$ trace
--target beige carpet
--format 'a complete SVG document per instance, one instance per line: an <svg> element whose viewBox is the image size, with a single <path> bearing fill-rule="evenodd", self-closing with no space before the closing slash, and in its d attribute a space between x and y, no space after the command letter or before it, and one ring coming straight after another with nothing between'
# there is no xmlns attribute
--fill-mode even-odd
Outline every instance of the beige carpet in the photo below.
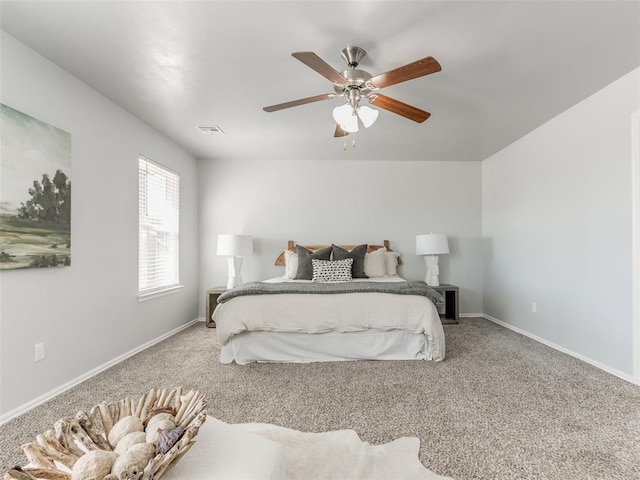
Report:
<svg viewBox="0 0 640 480"><path fill-rule="evenodd" d="M315 364L285 364L223 365L218 362L219 348L214 330L198 324L62 394L55 399L0 427L0 464L2 471L25 460L18 446L50 426L58 418L107 400L139 396L153 387L172 387L178 385L202 391L209 401L209 414L227 423L268 423L305 432L354 430L362 440L376 446L404 436L420 438L420 461L433 472L459 480L472 479L503 480L525 479L574 480L640 480L640 388L483 319L462 319L460 325L446 325L447 357L444 362L346 362Z"/></svg>

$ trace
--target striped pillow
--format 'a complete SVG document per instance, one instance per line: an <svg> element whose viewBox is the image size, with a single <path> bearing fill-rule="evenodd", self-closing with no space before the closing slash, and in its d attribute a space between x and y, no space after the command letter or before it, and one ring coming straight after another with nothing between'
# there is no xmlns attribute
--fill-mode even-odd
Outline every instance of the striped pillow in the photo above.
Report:
<svg viewBox="0 0 640 480"><path fill-rule="evenodd" d="M352 270L353 258L332 261L312 259L313 276L311 281L318 282L344 282L352 280Z"/></svg>

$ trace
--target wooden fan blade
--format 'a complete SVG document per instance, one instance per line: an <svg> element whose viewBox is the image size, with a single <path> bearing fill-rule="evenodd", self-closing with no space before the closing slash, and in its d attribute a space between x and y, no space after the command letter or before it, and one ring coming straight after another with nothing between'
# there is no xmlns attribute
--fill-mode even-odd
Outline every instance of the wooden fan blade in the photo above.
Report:
<svg viewBox="0 0 640 480"><path fill-rule="evenodd" d="M291 55L323 76L336 85L344 85L348 81L337 71L314 53L312 52L295 52Z"/></svg>
<svg viewBox="0 0 640 480"><path fill-rule="evenodd" d="M342 129L340 125L336 124L335 132L334 133L334 137L344 137L348 135L349 135L349 133Z"/></svg>
<svg viewBox="0 0 640 480"><path fill-rule="evenodd" d="M420 124L430 117L430 113L422 110L389 97L379 94L373 94L369 96L369 102L378 107L399 115L403 116Z"/></svg>
<svg viewBox="0 0 640 480"><path fill-rule="evenodd" d="M426 57L406 65L376 76L370 79L370 81L376 88L382 88L423 76L440 71L442 66L432 57Z"/></svg>
<svg viewBox="0 0 640 480"><path fill-rule="evenodd" d="M323 94L305 98L292 101L270 106L263 107L264 112L272 112L288 108L306 104L329 99L333 98L336 95L332 93L326 93L328 94Z"/></svg>

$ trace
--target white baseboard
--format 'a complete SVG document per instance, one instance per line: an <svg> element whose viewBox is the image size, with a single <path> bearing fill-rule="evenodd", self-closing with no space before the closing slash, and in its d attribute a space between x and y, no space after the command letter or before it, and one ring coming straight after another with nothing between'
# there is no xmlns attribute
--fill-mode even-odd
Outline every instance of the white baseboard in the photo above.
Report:
<svg viewBox="0 0 640 480"><path fill-rule="evenodd" d="M635 383L633 375L627 374L611 368L596 361L558 345L545 339L507 323L489 315L483 314L479 316L513 331L528 337L547 346L578 359L596 367L604 371L631 383Z"/></svg>
<svg viewBox="0 0 640 480"><path fill-rule="evenodd" d="M78 377L38 397L33 400L14 409L0 416L0 426L12 419L51 399L69 389L104 371L113 366L142 351L172 336L196 323L200 319L195 319L187 323L142 345L121 355Z"/></svg>

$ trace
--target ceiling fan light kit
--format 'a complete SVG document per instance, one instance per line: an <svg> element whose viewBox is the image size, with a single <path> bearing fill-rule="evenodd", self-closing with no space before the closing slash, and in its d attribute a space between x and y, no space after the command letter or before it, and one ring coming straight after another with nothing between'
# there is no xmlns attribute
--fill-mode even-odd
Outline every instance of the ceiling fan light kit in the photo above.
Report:
<svg viewBox="0 0 640 480"><path fill-rule="evenodd" d="M333 109L333 117L336 123L342 127L346 132L353 133L359 130L358 122L358 118L355 113L351 105L346 103Z"/></svg>
<svg viewBox="0 0 640 480"><path fill-rule="evenodd" d="M379 111L375 109L369 107L364 105L357 108L357 114L359 118L362 122L365 128L369 128L377 119L379 115Z"/></svg>
<svg viewBox="0 0 640 480"><path fill-rule="evenodd" d="M366 129L378 119L379 111L359 103L365 97L372 105L420 123L429 118L430 113L378 93L379 89L440 71L442 66L432 57L427 57L373 77L367 71L355 69L366 54L365 50L356 46L348 46L342 50L341 54L349 69L340 73L312 52L295 52L291 55L333 83L334 93L323 94L262 108L267 113L319 101L331 99L337 96L346 97L347 102L333 109L333 117L336 123L334 137L343 137L359 130L358 119Z"/></svg>

